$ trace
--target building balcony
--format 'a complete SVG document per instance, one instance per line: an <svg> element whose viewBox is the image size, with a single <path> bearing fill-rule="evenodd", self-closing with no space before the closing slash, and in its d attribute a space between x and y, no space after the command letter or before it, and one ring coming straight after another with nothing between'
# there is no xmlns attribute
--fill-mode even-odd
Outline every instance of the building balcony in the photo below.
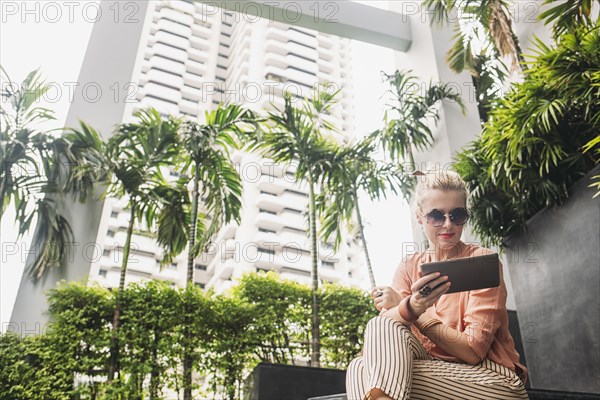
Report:
<svg viewBox="0 0 600 400"><path fill-rule="evenodd" d="M292 192L287 191L281 195L282 200L286 206L286 207L298 210L306 210L308 207L308 198Z"/></svg>
<svg viewBox="0 0 600 400"><path fill-rule="evenodd" d="M205 64L209 63L209 53L212 51L208 43L204 43L205 45L201 46L196 45L188 50L188 56L189 58L202 63Z"/></svg>
<svg viewBox="0 0 600 400"><path fill-rule="evenodd" d="M155 54L159 54L165 56L169 58L177 61L184 62L187 60L187 51L168 46L162 43L157 43L152 46L152 50L153 50Z"/></svg>
<svg viewBox="0 0 600 400"><path fill-rule="evenodd" d="M274 40L274 41L285 42L288 40L288 35L287 30L283 30L276 26L272 25L271 25L267 27L266 32L266 38Z"/></svg>
<svg viewBox="0 0 600 400"><path fill-rule="evenodd" d="M193 102L188 100L182 99L179 103L179 107L182 112L185 112L191 114L198 115L200 112L200 107L199 103Z"/></svg>
<svg viewBox="0 0 600 400"><path fill-rule="evenodd" d="M282 211L286 206L285 202L281 196L266 194L267 193L262 193L257 196L256 203L257 207L278 213Z"/></svg>
<svg viewBox="0 0 600 400"><path fill-rule="evenodd" d="M199 75L205 76L207 73L207 69L206 65L198 61L191 59L186 59L185 64L187 68L187 70Z"/></svg>
<svg viewBox="0 0 600 400"><path fill-rule="evenodd" d="M278 231L282 228L285 224L283 220L280 216L263 212L259 212L255 219L255 224L260 227L271 230Z"/></svg>
<svg viewBox="0 0 600 400"><path fill-rule="evenodd" d="M192 15L185 14L166 7L164 7L157 12L156 16L160 19L161 17L165 17L174 21L179 22L188 26L192 26L194 22Z"/></svg>
<svg viewBox="0 0 600 400"><path fill-rule="evenodd" d="M274 56L280 55L278 56L284 57L288 52L288 48L287 50L288 45L286 41L281 41L270 39L265 40L265 53L270 54Z"/></svg>
<svg viewBox="0 0 600 400"><path fill-rule="evenodd" d="M286 211L281 212L281 217L285 222L285 226L293 229L298 231L302 231L306 232L308 229L308 223L305 215Z"/></svg>
<svg viewBox="0 0 600 400"><path fill-rule="evenodd" d="M190 27L187 27L169 20L165 19L159 19L156 23L157 30L164 30L175 33L179 35L187 37L191 36L192 31Z"/></svg>
<svg viewBox="0 0 600 400"><path fill-rule="evenodd" d="M201 38L205 40L209 40L213 35L212 33L212 29L209 28L198 24L193 24L191 27L192 34L197 37Z"/></svg>
<svg viewBox="0 0 600 400"><path fill-rule="evenodd" d="M181 95L179 91L175 89L164 86L153 82L148 82L140 91L140 95L152 95L160 98L169 102L172 102L176 104L181 100Z"/></svg>
<svg viewBox="0 0 600 400"><path fill-rule="evenodd" d="M183 82L182 77L158 70L154 69L150 69L146 75L145 80L150 82L150 80L163 83L170 86L177 87L182 86Z"/></svg>
<svg viewBox="0 0 600 400"><path fill-rule="evenodd" d="M266 232L258 231L254 237L253 241L257 244L266 248L279 247L281 242L280 234L278 233Z"/></svg>
<svg viewBox="0 0 600 400"><path fill-rule="evenodd" d="M285 181L285 179L269 175L263 174L259 179L257 183L259 190L281 195L285 190L289 186L291 186L291 184ZM279 173L277 166L271 165L269 168L267 165L266 169L271 168L271 173Z"/></svg>
<svg viewBox="0 0 600 400"><path fill-rule="evenodd" d="M179 113L179 108L177 104L175 104L163 101L162 100L148 97L144 97L140 102L140 109L148 108L151 107L155 108L160 112L167 114L172 114L174 115Z"/></svg>
<svg viewBox="0 0 600 400"><path fill-rule="evenodd" d="M154 67L162 69L176 73L182 75L185 71L185 67L183 63L177 62L163 57L157 56L153 51L153 55L149 59L147 64L150 69Z"/></svg>
<svg viewBox="0 0 600 400"><path fill-rule="evenodd" d="M168 43L175 46L185 49L189 48L189 41L185 38L179 36L169 32L160 30L156 32L153 39L157 42L159 41L164 43Z"/></svg>

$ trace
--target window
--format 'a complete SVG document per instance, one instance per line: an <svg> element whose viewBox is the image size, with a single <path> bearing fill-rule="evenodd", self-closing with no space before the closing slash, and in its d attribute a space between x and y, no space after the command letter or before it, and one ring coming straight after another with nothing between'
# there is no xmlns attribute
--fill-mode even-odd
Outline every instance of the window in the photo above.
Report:
<svg viewBox="0 0 600 400"><path fill-rule="evenodd" d="M293 258L297 257L302 254L306 255L310 255L310 251L308 250L297 247L284 246L281 252L285 251L287 253L285 253L288 257L293 259Z"/></svg>
<svg viewBox="0 0 600 400"><path fill-rule="evenodd" d="M282 210L284 211L295 214L302 214L303 212L304 211L291 208L289 208L287 207Z"/></svg>
<svg viewBox="0 0 600 400"><path fill-rule="evenodd" d="M195 281L195 285L200 288L203 289L205 288L205 284L204 283L196 282Z"/></svg>
<svg viewBox="0 0 600 400"><path fill-rule="evenodd" d="M322 266L328 268L334 268L334 263L332 262L326 261L322 261Z"/></svg>
<svg viewBox="0 0 600 400"><path fill-rule="evenodd" d="M99 276L102 277L106 277L107 275L107 270L101 269L99 271Z"/></svg>
<svg viewBox="0 0 600 400"><path fill-rule="evenodd" d="M274 255L275 253L275 251L273 250L260 247L257 248L257 249L259 253L272 254Z"/></svg>
<svg viewBox="0 0 600 400"><path fill-rule="evenodd" d="M111 253L111 250L109 249L104 249L103 254L103 256L108 257L110 257Z"/></svg>
<svg viewBox="0 0 600 400"><path fill-rule="evenodd" d="M314 76L316 76L317 75L313 72L303 69L292 66L287 67L288 70L295 70L304 73Z"/></svg>
<svg viewBox="0 0 600 400"><path fill-rule="evenodd" d="M116 211L112 211L111 214L111 218L118 218L119 213Z"/></svg>
<svg viewBox="0 0 600 400"><path fill-rule="evenodd" d="M109 237L113 237L115 236L115 232L112 230L108 230L107 232L107 236Z"/></svg>
<svg viewBox="0 0 600 400"><path fill-rule="evenodd" d="M309 37L313 38L317 37L315 35L301 30L293 27L288 27L288 31L292 31L297 32L301 34L305 35Z"/></svg>
<svg viewBox="0 0 600 400"><path fill-rule="evenodd" d="M310 197L306 193L295 190L289 189L285 189L285 193L286 192L297 195L303 197L307 198Z"/></svg>
<svg viewBox="0 0 600 400"><path fill-rule="evenodd" d="M288 40L288 43L292 43L303 46L304 47L308 48L312 50L316 50L316 48L312 46L307 45L297 41L293 40Z"/></svg>
<svg viewBox="0 0 600 400"><path fill-rule="evenodd" d="M276 212L271 211L263 209L259 209L259 213L266 213L276 215Z"/></svg>
<svg viewBox="0 0 600 400"><path fill-rule="evenodd" d="M178 103L161 97L149 94L146 94L146 97L151 98L164 102L169 103L174 105L178 105Z"/></svg>
<svg viewBox="0 0 600 400"><path fill-rule="evenodd" d="M261 190L260 193L260 194L264 194L272 196L277 196L277 194L270 192Z"/></svg>
<svg viewBox="0 0 600 400"><path fill-rule="evenodd" d="M199 270L203 270L203 271L207 270L207 265L199 264L195 264L195 269Z"/></svg>
<svg viewBox="0 0 600 400"><path fill-rule="evenodd" d="M258 228L259 233L260 232L271 233L276 234L276 231L263 228Z"/></svg>
<svg viewBox="0 0 600 400"><path fill-rule="evenodd" d="M173 269L177 269L178 264L176 263L171 263L169 266L169 268Z"/></svg>

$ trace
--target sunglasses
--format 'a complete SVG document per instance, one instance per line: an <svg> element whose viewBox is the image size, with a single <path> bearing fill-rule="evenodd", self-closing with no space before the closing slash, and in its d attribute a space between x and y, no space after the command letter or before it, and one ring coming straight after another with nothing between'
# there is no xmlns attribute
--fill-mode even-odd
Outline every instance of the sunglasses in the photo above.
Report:
<svg viewBox="0 0 600 400"><path fill-rule="evenodd" d="M458 226L463 225L467 222L469 218L469 214L467 208L455 208L448 214L444 214L441 210L434 209L427 213L422 215L426 218L428 224L432 225L434 227L439 227L443 225L447 216L449 216L450 220L453 224Z"/></svg>

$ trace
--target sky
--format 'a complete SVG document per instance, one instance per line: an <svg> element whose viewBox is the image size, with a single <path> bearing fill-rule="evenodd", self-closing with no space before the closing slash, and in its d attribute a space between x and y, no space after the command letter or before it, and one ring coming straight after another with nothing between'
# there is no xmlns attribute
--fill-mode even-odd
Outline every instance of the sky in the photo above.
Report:
<svg viewBox="0 0 600 400"><path fill-rule="evenodd" d="M46 96L46 102L41 104L55 111L56 120L45 125L48 129L63 127L70 104L69 94L72 83L76 82L93 25L97 1L46 2L34 1L4 1L0 1L0 63L13 81L20 82L33 69L40 68L44 79L54 86L53 96ZM375 203L370 202L365 196L361 196L360 203L365 223L366 235L377 284L389 284L394 270L401 258L401 243L413 241L408 206L399 198L392 195L385 200ZM354 80L355 114L356 133L360 134L370 132L380 127L384 110L383 94L387 88L381 81L380 70L389 73L394 71L393 51L353 40L352 45L352 65ZM22 275L29 242L29 237L18 238L14 221L14 210L9 210L2 220L0 231L0 323L3 330L9 320ZM368 1L369 5L385 8L388 1ZM365 281L365 288L369 286Z"/></svg>

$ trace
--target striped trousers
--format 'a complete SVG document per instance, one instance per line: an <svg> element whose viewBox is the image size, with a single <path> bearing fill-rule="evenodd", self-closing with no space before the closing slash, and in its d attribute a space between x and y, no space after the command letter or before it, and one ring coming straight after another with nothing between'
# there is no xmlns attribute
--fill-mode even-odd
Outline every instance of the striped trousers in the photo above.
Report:
<svg viewBox="0 0 600 400"><path fill-rule="evenodd" d="M476 365L449 362L431 357L409 328L394 320L383 317L375 317L367 324L363 356L353 359L347 370L346 385L348 400L364 400L372 388L378 388L395 400L419 399L424 400L470 400L474 399L487 400L529 399L524 385L514 372L507 368L487 359Z"/></svg>

